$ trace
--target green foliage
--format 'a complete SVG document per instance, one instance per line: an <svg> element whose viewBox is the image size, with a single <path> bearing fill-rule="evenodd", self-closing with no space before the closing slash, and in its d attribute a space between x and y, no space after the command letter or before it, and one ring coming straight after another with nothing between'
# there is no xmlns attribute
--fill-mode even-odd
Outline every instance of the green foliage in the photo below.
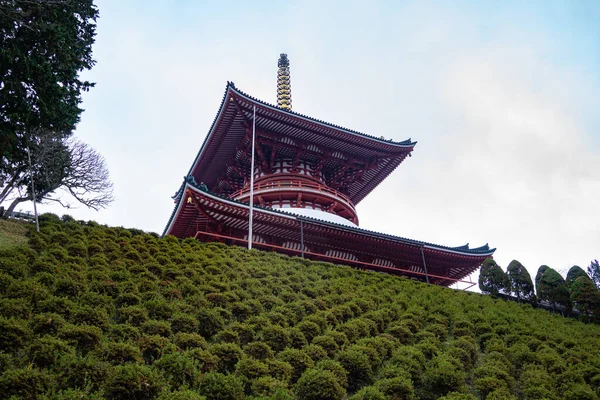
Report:
<svg viewBox="0 0 600 400"><path fill-rule="evenodd" d="M330 371L321 369L308 369L302 374L295 387L296 395L298 399L309 400L340 400L344 398L346 394L344 388L340 385L338 380L334 374Z"/></svg>
<svg viewBox="0 0 600 400"><path fill-rule="evenodd" d="M536 275L536 281L537 285L536 288L539 300L550 302L553 306L560 305L564 307L569 313L571 305L569 289L565 281L561 275L553 269L542 265L538 271L539 281ZM543 268L543 272L540 272Z"/></svg>
<svg viewBox="0 0 600 400"><path fill-rule="evenodd" d="M380 274L364 274L348 268L278 255L169 237L160 239L138 232L46 216L34 248L0 253L0 390L11 395L48 400L89 398L230 399L269 399L290 400L295 398L406 399L423 398L472 399L474 393L482 398L531 399L587 398L600 388L599 326L562 318L516 302L507 302L478 294L459 292ZM87 245L89 258L69 256L70 242ZM570 292L577 307L585 311L583 295L590 285ZM131 259L132 249L138 253L140 261Z"/></svg>
<svg viewBox="0 0 600 400"><path fill-rule="evenodd" d="M109 372L104 388L105 394L108 399L119 400L136 399L134 400L152 399L156 398L163 388L164 384L164 379L158 371L147 366L131 364L117 366Z"/></svg>
<svg viewBox="0 0 600 400"><path fill-rule="evenodd" d="M598 289L600 290L600 262L597 260L593 260L590 264L587 269L589 277L590 277Z"/></svg>
<svg viewBox="0 0 600 400"><path fill-rule="evenodd" d="M510 281L506 273L496 263L493 259L489 258L484 261L481 267L479 277L479 287L482 292L490 294L509 293L510 291Z"/></svg>
<svg viewBox="0 0 600 400"><path fill-rule="evenodd" d="M576 277L576 279L571 283L571 290L570 299L584 315L588 315L595 314L595 316L600 317L600 291L595 286L591 280L587 275Z"/></svg>
<svg viewBox="0 0 600 400"><path fill-rule="evenodd" d="M219 373L215 373L211 372L204 375L201 380L199 390L200 394L204 395L207 399L222 400L240 400L244 398L244 392L242 382L238 378L233 375L226 375Z"/></svg>
<svg viewBox="0 0 600 400"><path fill-rule="evenodd" d="M580 277L584 277L589 279L591 280L585 271L580 267L576 265L573 265L569 270L566 277L566 282L569 289L570 291L572 288L572 286L576 279Z"/></svg>
<svg viewBox="0 0 600 400"><path fill-rule="evenodd" d="M529 273L525 267L521 263L516 260L510 262L507 268L507 274L509 279L511 292L519 300L524 299L522 300L530 301L534 299L534 287Z"/></svg>

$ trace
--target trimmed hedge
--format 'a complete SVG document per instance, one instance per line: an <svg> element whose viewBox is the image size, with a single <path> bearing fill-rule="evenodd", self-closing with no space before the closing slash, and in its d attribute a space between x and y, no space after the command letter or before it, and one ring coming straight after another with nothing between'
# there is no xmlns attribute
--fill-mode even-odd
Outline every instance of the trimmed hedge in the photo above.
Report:
<svg viewBox="0 0 600 400"><path fill-rule="evenodd" d="M597 399L600 394L600 328L518 304L472 293L459 292L385 275L254 250L250 251L217 243L204 244L191 239L162 238L136 230L104 227L94 223L43 215L40 234L30 233L30 245L0 250L0 393L5 397L52 400L82 398L188 400L211 399L436 399Z"/></svg>

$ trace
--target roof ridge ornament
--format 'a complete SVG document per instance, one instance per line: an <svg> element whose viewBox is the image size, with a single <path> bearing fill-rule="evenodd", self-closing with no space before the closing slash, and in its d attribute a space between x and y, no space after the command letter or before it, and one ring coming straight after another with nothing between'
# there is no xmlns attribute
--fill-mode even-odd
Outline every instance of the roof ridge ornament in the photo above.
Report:
<svg viewBox="0 0 600 400"><path fill-rule="evenodd" d="M281 53L278 62L277 85L277 107L288 110L292 110L291 86L289 60L286 53Z"/></svg>

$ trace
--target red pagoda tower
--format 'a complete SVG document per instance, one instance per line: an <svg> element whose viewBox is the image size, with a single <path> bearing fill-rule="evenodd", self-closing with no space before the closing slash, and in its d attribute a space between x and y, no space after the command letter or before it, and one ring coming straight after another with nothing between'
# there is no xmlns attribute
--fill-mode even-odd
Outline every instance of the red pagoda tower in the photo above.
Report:
<svg viewBox="0 0 600 400"><path fill-rule="evenodd" d="M355 206L394 170L413 150L416 144L410 140L395 142L363 134L293 112L288 57L282 53L278 63L277 107L260 101L238 90L232 82L228 83L219 110L208 134L181 187L174 197L176 205L164 232L181 238L192 237L202 241L218 241L234 245L248 244L251 183L253 179L253 205L252 244L257 248L395 274L446 286L462 280L476 270L495 250L485 246L474 248L468 246L448 247L369 231L360 228ZM254 170L251 172L253 127L255 132Z"/></svg>

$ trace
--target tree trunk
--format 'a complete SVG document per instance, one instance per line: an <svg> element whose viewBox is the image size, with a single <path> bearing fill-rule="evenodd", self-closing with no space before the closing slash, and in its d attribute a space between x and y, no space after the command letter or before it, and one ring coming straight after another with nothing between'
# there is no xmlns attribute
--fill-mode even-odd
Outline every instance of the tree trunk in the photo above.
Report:
<svg viewBox="0 0 600 400"><path fill-rule="evenodd" d="M26 198L17 198L14 200L13 201L5 212L4 215L5 218L8 218L12 213L17 205L21 203L29 200L29 197L24 197Z"/></svg>

